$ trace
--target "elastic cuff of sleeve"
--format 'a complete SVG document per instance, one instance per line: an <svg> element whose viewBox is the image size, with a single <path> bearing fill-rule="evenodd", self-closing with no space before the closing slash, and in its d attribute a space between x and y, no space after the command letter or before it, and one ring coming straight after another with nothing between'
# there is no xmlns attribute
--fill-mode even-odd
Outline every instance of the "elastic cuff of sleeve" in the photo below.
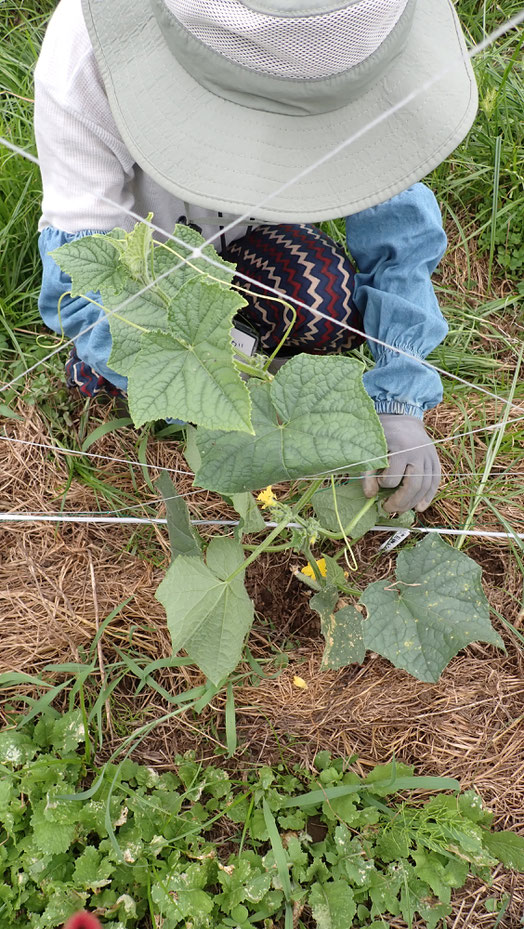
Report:
<svg viewBox="0 0 524 929"><path fill-rule="evenodd" d="M394 414L401 414L408 415L423 419L424 412L422 408L416 405L410 404L396 400L382 400L374 400L375 409L377 413Z"/></svg>
<svg viewBox="0 0 524 929"><path fill-rule="evenodd" d="M400 342L392 343L390 347L378 346L376 348L375 363L382 366L390 362L392 358L398 358L400 353L406 353L409 357L409 361L425 361L426 354L420 352L411 345L405 344Z"/></svg>
<svg viewBox="0 0 524 929"><path fill-rule="evenodd" d="M43 239L54 238L60 241L61 244L68 243L84 237L95 235L107 235L110 230L98 229L99 228L83 229L76 232L67 232L53 226L47 225L42 228L39 232L39 234Z"/></svg>

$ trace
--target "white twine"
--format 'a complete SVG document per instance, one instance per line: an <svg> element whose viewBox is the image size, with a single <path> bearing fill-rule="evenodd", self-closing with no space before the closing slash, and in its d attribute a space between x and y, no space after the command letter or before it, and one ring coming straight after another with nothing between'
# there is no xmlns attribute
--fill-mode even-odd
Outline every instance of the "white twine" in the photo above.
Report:
<svg viewBox="0 0 524 929"><path fill-rule="evenodd" d="M0 513L0 522L19 522L95 523L129 525L167 525L167 518L122 517L90 516L71 514L50 514L46 515L32 514ZM464 535L484 538L503 539L524 539L524 533L491 531L476 529L471 530L449 529L429 527L414 527L410 528L386 526L374 526L370 531L397 533L400 528L404 531L423 533L434 533L453 536ZM233 527L239 525L239 520L218 520L190 519L191 525L212 526L229 526ZM264 524L266 528L273 528L277 526L276 522L268 521ZM300 524L291 522L285 528L303 528Z"/></svg>

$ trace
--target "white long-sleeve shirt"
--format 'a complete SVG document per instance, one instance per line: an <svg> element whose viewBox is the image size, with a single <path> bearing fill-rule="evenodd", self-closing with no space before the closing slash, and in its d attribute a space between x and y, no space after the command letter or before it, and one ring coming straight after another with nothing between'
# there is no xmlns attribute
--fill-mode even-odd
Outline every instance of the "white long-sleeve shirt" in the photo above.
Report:
<svg viewBox="0 0 524 929"><path fill-rule="evenodd" d="M128 210L142 217L152 210L155 224L169 234L181 217L199 227L206 239L233 220L233 216L188 204L164 190L135 163L122 140L112 115L83 16L80 0L62 0L51 18L35 72L35 131L44 191L39 230L51 226L69 233L90 229L109 230L117 226L130 230L137 220ZM238 224L227 237L227 243L245 234L247 224Z"/></svg>

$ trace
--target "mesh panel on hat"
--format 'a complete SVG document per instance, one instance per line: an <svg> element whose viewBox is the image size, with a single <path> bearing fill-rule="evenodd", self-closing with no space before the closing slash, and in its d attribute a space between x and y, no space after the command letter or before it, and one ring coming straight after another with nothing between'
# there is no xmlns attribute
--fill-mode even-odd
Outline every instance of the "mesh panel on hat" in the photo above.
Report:
<svg viewBox="0 0 524 929"><path fill-rule="evenodd" d="M248 69L282 77L301 79L323 78L345 71L366 59L382 44L399 20L407 4L407 0L361 0L342 9L319 15L283 18L252 11L238 0L164 0L168 9L191 34L218 53Z"/></svg>

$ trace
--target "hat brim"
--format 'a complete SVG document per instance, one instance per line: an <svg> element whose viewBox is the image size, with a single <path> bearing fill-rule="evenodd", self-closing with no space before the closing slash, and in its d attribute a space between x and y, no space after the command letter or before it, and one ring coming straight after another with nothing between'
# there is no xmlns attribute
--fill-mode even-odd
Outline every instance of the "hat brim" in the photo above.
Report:
<svg viewBox="0 0 524 929"><path fill-rule="evenodd" d="M83 0L84 14L115 121L129 151L141 168L167 191L192 204L267 221L308 222L350 215L388 199L421 179L446 158L465 137L474 120L478 104L476 84L460 25L450 0L418 0L408 41L385 74L357 100L334 111L312 116L290 116L247 108L214 94L199 84L178 62L166 44L151 7L147 0Z"/></svg>

